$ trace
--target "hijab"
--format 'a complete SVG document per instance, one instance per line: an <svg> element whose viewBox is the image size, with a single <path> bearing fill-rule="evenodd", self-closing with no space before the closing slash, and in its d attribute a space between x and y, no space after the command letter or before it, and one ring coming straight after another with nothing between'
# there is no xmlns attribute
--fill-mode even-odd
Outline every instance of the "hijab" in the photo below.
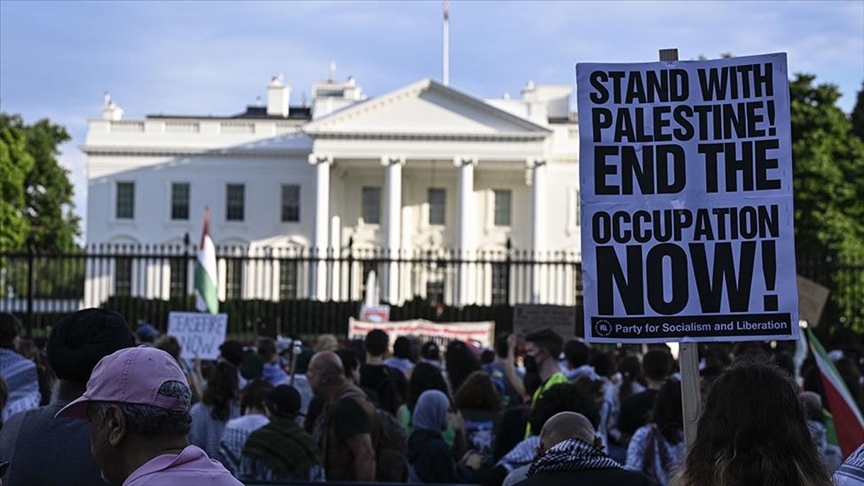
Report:
<svg viewBox="0 0 864 486"><path fill-rule="evenodd" d="M440 432L444 427L450 403L449 399L446 394L438 390L427 390L421 394L414 409L412 416L413 428L418 429L427 430Z"/></svg>

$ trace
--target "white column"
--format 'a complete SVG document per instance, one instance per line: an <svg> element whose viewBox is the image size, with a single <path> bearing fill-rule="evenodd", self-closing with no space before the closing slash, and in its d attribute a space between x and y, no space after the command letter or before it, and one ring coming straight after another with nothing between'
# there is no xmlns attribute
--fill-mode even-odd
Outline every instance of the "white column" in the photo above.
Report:
<svg viewBox="0 0 864 486"><path fill-rule="evenodd" d="M401 246L402 174L402 168L405 163L405 158L398 156L382 156L381 163L385 169L386 230L386 246L390 259L399 259ZM399 263L390 263L382 279L385 290L385 299L390 303L397 306L400 302L399 279Z"/></svg>
<svg viewBox="0 0 864 486"><path fill-rule="evenodd" d="M534 260L539 262L544 259L547 248L546 240L547 236L546 224L548 216L547 207L547 175L546 160L541 157L533 157L526 160L526 167L532 171L532 203L531 236L532 251L534 252ZM532 272L532 303L541 303L545 300L546 288L546 266L537 265Z"/></svg>
<svg viewBox="0 0 864 486"><path fill-rule="evenodd" d="M338 259L341 255L341 231L342 229L340 216L336 215L331 217L329 238L334 257ZM331 282L329 299L340 301L343 299L343 295L341 286L342 282L340 278L339 264L335 262L330 276Z"/></svg>
<svg viewBox="0 0 864 486"><path fill-rule="evenodd" d="M471 258L476 248L476 217L477 213L474 194L474 168L477 164L476 157L456 156L453 162L459 171L457 189L457 249L461 257L466 260ZM463 263L459 270L459 290L457 294L459 301L454 303L464 305L472 302L473 296L473 268L468 263Z"/></svg>
<svg viewBox="0 0 864 486"><path fill-rule="evenodd" d="M315 212L313 247L319 261L313 264L311 292L313 298L324 301L327 297L327 269L326 262L322 260L327 256L329 226L330 222L329 216L330 184L330 169L333 162L332 156L317 154L309 154L309 163L316 167Z"/></svg>

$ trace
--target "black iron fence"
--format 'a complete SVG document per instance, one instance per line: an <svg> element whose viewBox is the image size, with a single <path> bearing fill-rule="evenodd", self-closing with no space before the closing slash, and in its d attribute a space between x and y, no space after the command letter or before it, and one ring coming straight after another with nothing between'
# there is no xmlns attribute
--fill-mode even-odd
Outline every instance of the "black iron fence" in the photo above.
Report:
<svg viewBox="0 0 864 486"><path fill-rule="evenodd" d="M391 304L391 320L421 318L439 322L495 320L500 331L512 328L512 306L523 302L582 306L581 267L576 252L534 252L512 249L508 242L507 249L469 252L444 249L390 252L376 248L357 248L352 244L338 251L319 252L308 248L217 247L217 265L220 311L229 315L229 334L263 333L308 335L326 332L345 335L350 317L357 317L364 299ZM27 325L27 333L40 333L66 313L85 307L105 307L121 311L130 322L147 322L165 330L169 311L194 310L194 271L197 259L193 245L117 245L93 245L79 251L66 253L0 252L0 310L17 314Z"/></svg>
<svg viewBox="0 0 864 486"><path fill-rule="evenodd" d="M369 295L374 302L390 302L392 320L420 318L440 322L495 320L498 330L511 330L513 305L532 303L578 306L577 332L581 334L582 281L579 255L574 252L535 252L511 249L471 252L442 249L394 252L373 248L357 248L350 244L344 249L321 253L305 248L259 248L217 247L221 312L229 314L229 334L257 333L311 335L327 332L345 336L349 317L358 317L362 301ZM42 333L64 314L85 307L106 307L120 311L132 322L149 322L164 330L169 311L194 310L193 286L196 257L194 246L132 245L94 245L79 251L66 253L0 252L0 310L18 315L27 326L27 333ZM834 257L798 249L798 273L833 290L823 314L821 329L864 329L864 261L840 262ZM368 276L374 271L377 277L373 283Z"/></svg>

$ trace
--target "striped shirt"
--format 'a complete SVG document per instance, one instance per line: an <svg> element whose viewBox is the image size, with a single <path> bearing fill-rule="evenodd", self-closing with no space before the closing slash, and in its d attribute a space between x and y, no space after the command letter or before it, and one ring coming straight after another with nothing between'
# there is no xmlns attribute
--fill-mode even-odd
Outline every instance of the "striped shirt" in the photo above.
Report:
<svg viewBox="0 0 864 486"><path fill-rule="evenodd" d="M218 451L215 458L221 462L233 475L237 476L240 466L243 447L249 435L254 431L268 424L269 420L266 416L258 414L250 414L230 420L225 427L219 444Z"/></svg>
<svg viewBox="0 0 864 486"><path fill-rule="evenodd" d="M206 405L202 402L198 402L191 407L190 412L192 420L189 436L190 443L197 446L205 451L209 457L214 457L217 455L222 435L228 420L223 421L213 418L211 414L212 410L212 406ZM239 416L239 406L235 403L230 404L229 420Z"/></svg>
<svg viewBox="0 0 864 486"><path fill-rule="evenodd" d="M10 416L22 411L38 408L40 404L41 396L39 389L38 375L35 363L10 349L0 348L0 374L6 382L9 390L9 396L7 404L2 410L1 420L5 422Z"/></svg>
<svg viewBox="0 0 864 486"><path fill-rule="evenodd" d="M864 444L861 444L846 460L835 473L833 477L834 484L837 486L859 486L864 485Z"/></svg>

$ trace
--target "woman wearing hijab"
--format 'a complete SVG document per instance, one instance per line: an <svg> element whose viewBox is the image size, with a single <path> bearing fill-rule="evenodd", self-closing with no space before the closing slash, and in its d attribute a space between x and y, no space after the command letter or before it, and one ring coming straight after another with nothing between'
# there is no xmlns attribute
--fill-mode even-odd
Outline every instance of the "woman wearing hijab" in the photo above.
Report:
<svg viewBox="0 0 864 486"><path fill-rule="evenodd" d="M421 394L413 411L413 430L408 440L409 482L426 483L478 483L476 472L480 467L483 457L472 451L467 452L458 465L454 459L442 436L442 431L447 425L447 414L450 404L447 395L438 390L427 390Z"/></svg>

